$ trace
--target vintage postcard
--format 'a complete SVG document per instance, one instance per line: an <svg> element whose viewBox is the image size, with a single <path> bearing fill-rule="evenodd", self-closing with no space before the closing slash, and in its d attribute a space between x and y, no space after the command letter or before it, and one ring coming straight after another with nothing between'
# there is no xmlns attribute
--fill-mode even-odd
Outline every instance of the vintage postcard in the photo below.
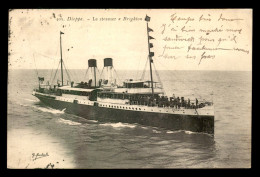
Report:
<svg viewBox="0 0 260 177"><path fill-rule="evenodd" d="M8 91L7 142L7 169L85 169L178 168L251 168L251 139L252 61L252 9L9 9L8 47Z"/></svg>

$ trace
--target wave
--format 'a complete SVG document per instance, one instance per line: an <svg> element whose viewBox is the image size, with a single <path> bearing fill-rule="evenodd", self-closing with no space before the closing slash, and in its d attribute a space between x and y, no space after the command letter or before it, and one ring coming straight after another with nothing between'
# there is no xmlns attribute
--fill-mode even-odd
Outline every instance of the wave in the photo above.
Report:
<svg viewBox="0 0 260 177"><path fill-rule="evenodd" d="M195 134L197 132L187 131L183 131L187 134Z"/></svg>
<svg viewBox="0 0 260 177"><path fill-rule="evenodd" d="M64 110L60 110L49 108L39 107L33 106L32 107L37 109L43 112L47 112L55 114L63 114L65 112L66 108L62 109Z"/></svg>
<svg viewBox="0 0 260 177"><path fill-rule="evenodd" d="M211 136L211 137L215 135L213 135L208 133L202 132L196 132L188 131L184 131L185 134L198 134Z"/></svg>
<svg viewBox="0 0 260 177"><path fill-rule="evenodd" d="M72 121L71 120L67 120L60 118L59 118L58 122L70 125L81 125L81 123Z"/></svg>
<svg viewBox="0 0 260 177"><path fill-rule="evenodd" d="M200 134L200 132L195 132L183 130L179 130L173 131L170 130L166 131L167 134L180 133L182 132L186 134Z"/></svg>
<svg viewBox="0 0 260 177"><path fill-rule="evenodd" d="M92 122L97 123L99 121L95 120L89 120L87 119L88 122Z"/></svg>
<svg viewBox="0 0 260 177"><path fill-rule="evenodd" d="M173 131L169 130L165 132L168 134L179 133L184 133L189 135L192 134L201 134L206 135L213 136L213 135L203 132L195 132L184 130L179 130Z"/></svg>
<svg viewBox="0 0 260 177"><path fill-rule="evenodd" d="M128 123L124 123L118 122L120 123L111 123L99 124L102 126L112 126L114 128L125 128L123 127L131 128L135 128L136 126L137 125L126 124Z"/></svg>
<svg viewBox="0 0 260 177"><path fill-rule="evenodd" d="M19 103L20 106L29 107L30 105L23 104Z"/></svg>
<svg viewBox="0 0 260 177"><path fill-rule="evenodd" d="M161 131L153 130L152 129L153 133L161 133Z"/></svg>
<svg viewBox="0 0 260 177"><path fill-rule="evenodd" d="M183 132L181 131L183 130L171 131L169 130L165 132L168 134L177 133Z"/></svg>

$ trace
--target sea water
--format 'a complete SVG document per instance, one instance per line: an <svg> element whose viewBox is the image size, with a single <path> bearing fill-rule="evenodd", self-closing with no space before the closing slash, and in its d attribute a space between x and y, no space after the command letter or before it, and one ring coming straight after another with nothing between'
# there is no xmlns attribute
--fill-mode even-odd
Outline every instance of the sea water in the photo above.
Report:
<svg viewBox="0 0 260 177"><path fill-rule="evenodd" d="M56 110L45 105L32 95L32 90L38 86L36 70L9 70L8 77L8 96L7 133L8 137L7 148L7 160L8 168L78 168L82 169L91 168L247 168L251 167L251 113L252 79L251 72L233 71L159 71L160 77L167 95L171 95L202 99L213 100L215 109L215 132L214 136L203 133L196 133L188 131L173 131L136 124L100 122L65 113L65 110ZM122 71L118 70L118 83L126 79L135 79L139 71ZM85 70L69 70L72 78L79 82L84 78ZM38 70L39 74L49 81L51 70ZM49 154L40 158L34 159L33 154Z"/></svg>

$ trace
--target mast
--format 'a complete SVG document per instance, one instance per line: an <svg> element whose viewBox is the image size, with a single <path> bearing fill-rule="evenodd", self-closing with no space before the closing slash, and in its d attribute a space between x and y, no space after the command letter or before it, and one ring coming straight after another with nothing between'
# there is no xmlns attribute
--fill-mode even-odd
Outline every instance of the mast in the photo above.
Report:
<svg viewBox="0 0 260 177"><path fill-rule="evenodd" d="M60 31L60 47L61 61L61 73L62 83L62 87L63 85L63 65L62 52L62 46L61 35L64 34L64 33Z"/></svg>
<svg viewBox="0 0 260 177"><path fill-rule="evenodd" d="M151 65L152 61L152 56L150 50L151 46L150 48L150 43L149 39L150 41L149 30L150 32L148 25L149 20L150 22L150 17L146 15L145 20L147 23L147 31L148 45L149 56L150 70L151 85L152 89L152 98L154 95L153 81L152 68L152 63ZM152 37L151 39L153 39Z"/></svg>

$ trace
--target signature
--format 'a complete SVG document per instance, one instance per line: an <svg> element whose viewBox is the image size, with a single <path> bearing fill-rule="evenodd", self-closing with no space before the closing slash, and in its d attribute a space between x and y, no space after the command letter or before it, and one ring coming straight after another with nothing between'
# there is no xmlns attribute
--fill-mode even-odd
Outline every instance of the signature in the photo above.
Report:
<svg viewBox="0 0 260 177"><path fill-rule="evenodd" d="M32 153L32 157L33 161L41 158L49 156L48 152L46 153Z"/></svg>

